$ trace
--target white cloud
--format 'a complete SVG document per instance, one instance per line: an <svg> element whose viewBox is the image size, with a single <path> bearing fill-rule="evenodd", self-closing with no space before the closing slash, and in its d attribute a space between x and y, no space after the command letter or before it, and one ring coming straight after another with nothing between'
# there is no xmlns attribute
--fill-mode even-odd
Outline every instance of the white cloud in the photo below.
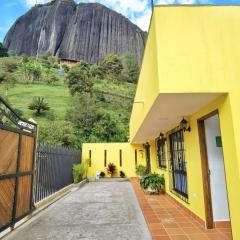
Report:
<svg viewBox="0 0 240 240"><path fill-rule="evenodd" d="M143 15L139 17L132 20L135 24L139 26L142 30L147 31L148 31L150 21L151 17L152 11L153 10L149 9L145 11Z"/></svg>
<svg viewBox="0 0 240 240"><path fill-rule="evenodd" d="M24 4L25 3L27 7L31 7L35 5L36 4L43 4L48 2L51 0L24 0Z"/></svg>
<svg viewBox="0 0 240 240"><path fill-rule="evenodd" d="M102 4L122 14L127 17L133 22L139 26L143 30L147 31L149 26L151 15L151 5L150 7L151 0L74 0L78 3L83 2L97 2ZM202 1L207 2L211 0L155 0L154 0L154 4L166 5L171 4L194 4L198 1ZM24 1L26 6L29 7L34 6L36 3L41 4L49 2L51 0L21 0Z"/></svg>

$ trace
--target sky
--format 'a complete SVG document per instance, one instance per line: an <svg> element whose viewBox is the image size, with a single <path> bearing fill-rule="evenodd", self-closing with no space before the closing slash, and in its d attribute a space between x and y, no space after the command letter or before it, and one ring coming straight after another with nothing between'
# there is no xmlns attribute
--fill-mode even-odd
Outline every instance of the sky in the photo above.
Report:
<svg viewBox="0 0 240 240"><path fill-rule="evenodd" d="M146 31L148 30L151 14L151 0L75 0L77 3L82 2L97 2L103 4L108 7L122 14L127 17L136 24L142 29ZM33 6L37 3L46 3L51 1L49 0L0 0L0 42L2 42L7 32L16 19L25 13ZM240 4L240 0L154 0L154 4Z"/></svg>

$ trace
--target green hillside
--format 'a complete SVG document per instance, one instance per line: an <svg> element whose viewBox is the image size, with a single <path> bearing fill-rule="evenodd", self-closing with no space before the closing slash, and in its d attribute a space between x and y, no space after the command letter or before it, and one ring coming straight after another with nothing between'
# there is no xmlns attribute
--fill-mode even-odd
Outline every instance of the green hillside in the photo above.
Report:
<svg viewBox="0 0 240 240"><path fill-rule="evenodd" d="M25 56L0 58L0 95L6 99L16 111L23 115L24 118L32 118L39 124L39 140L47 144L80 147L83 142L105 142L112 141L116 142L126 141L129 135L128 128L134 95L136 88L136 81L138 73L137 66L132 57L128 55L121 57L114 55L110 55L99 65L92 65L84 62L80 62L75 66L70 69L68 66L60 66L57 58L50 56L41 57L36 59Z"/></svg>
<svg viewBox="0 0 240 240"><path fill-rule="evenodd" d="M31 102L34 97L39 96L44 97L47 101L55 116L56 120L64 120L66 111L70 101L70 96L69 91L67 87L63 85L55 86L51 86L43 84L17 84L8 91L7 99L11 106L15 109L17 109L23 112L23 116L28 119L32 118L40 125L45 122L49 120L44 116L36 116L32 111L28 109L28 106ZM0 86L0 95L6 98L5 94L5 90L3 86Z"/></svg>
<svg viewBox="0 0 240 240"><path fill-rule="evenodd" d="M56 121L64 121L66 118L66 113L72 100L68 87L62 83L62 84L54 86L50 86L45 84L16 84L8 90L7 98L6 96L5 89L4 85L0 85L0 95L9 101L12 107L21 111L26 119L33 118L40 126L45 123L49 122L49 118L53 116ZM128 118L131 108L131 98L133 98L135 91L135 84L131 83L125 83L113 82L106 80L96 83L96 88L99 92L103 92L106 99L108 99L108 102L103 104L102 105L106 111L112 112L116 112L116 108L120 110L121 108L121 114ZM50 114L45 114L42 116L36 116L33 111L29 110L28 107L32 100L32 99L37 96L43 97L48 103L50 107Z"/></svg>

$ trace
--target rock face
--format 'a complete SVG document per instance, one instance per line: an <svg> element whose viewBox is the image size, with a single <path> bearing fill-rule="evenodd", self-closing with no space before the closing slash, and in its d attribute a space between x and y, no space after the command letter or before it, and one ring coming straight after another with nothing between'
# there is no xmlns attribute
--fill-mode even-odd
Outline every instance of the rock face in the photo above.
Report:
<svg viewBox="0 0 240 240"><path fill-rule="evenodd" d="M90 63L98 63L108 54L112 53L119 54L129 52L135 55L139 64L141 63L146 39L146 33L123 16L115 12L100 4L94 3L85 3L77 4L72 0L55 0L50 3L33 7L30 11L16 21L7 34L4 40L4 46L15 53L20 54L24 53L32 56L50 53L63 59L78 60L84 60Z"/></svg>

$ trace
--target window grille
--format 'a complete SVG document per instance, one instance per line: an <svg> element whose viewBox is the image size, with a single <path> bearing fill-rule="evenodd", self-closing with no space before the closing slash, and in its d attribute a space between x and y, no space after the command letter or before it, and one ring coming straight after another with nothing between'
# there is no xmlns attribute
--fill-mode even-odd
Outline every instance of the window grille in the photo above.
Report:
<svg viewBox="0 0 240 240"><path fill-rule="evenodd" d="M188 193L187 174L186 163L184 145L184 131L181 129L169 135L170 147L170 164L169 169L171 173L170 176L170 190L177 195L183 200L187 202L188 202Z"/></svg>
<svg viewBox="0 0 240 240"><path fill-rule="evenodd" d="M162 136L161 136L156 140L157 156L157 163L160 168L165 168L167 167L166 160L166 143L165 145L166 139Z"/></svg>

